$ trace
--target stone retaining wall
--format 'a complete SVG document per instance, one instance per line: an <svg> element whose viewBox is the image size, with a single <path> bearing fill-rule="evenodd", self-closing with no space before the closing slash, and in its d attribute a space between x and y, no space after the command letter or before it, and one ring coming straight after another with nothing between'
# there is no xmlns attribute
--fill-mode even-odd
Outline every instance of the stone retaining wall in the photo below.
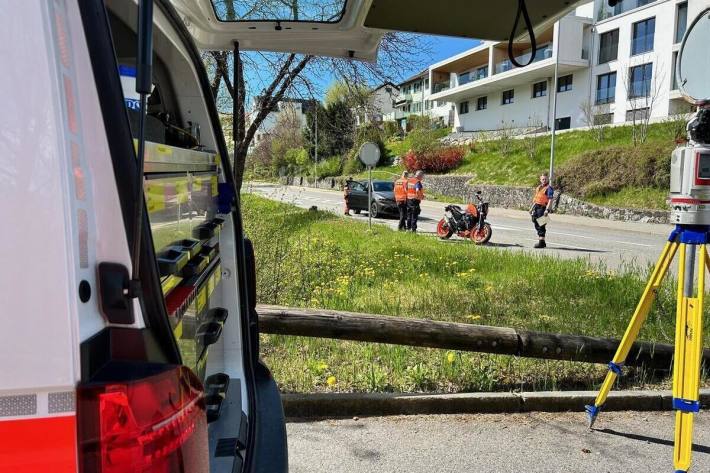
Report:
<svg viewBox="0 0 710 473"><path fill-rule="evenodd" d="M533 187L500 186L492 185L476 185L471 182L473 176L459 175L447 175L443 176L427 175L424 180L425 188L439 194L467 201L473 201L475 192L480 189L492 207L498 207L529 210L533 195ZM613 220L665 224L669 223L670 212L666 211L629 209L604 207L580 200L563 193L560 199L557 212L566 214ZM345 178L341 177L320 179L315 182L311 179L297 176L280 178L281 184L341 190Z"/></svg>
<svg viewBox="0 0 710 473"><path fill-rule="evenodd" d="M484 185L475 185L471 180L473 176L458 176L454 175L440 176L428 175L425 179L426 187L439 194L466 200L472 200L476 190L480 190L493 207L499 207L529 210L533 196L534 189L530 187L523 187ZM557 212L567 214L614 220L669 224L670 213L666 211L615 208L605 207L586 202L564 193L560 199Z"/></svg>

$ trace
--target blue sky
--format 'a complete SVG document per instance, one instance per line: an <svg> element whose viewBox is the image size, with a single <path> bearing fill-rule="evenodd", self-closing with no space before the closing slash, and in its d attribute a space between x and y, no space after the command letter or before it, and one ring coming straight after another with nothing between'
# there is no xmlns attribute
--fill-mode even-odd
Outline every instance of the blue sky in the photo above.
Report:
<svg viewBox="0 0 710 473"><path fill-rule="evenodd" d="M432 49L434 53L429 63L434 63L442 60L474 47L480 44L480 40L457 38L441 36L429 36L432 42ZM411 71L412 75L419 71Z"/></svg>
<svg viewBox="0 0 710 473"><path fill-rule="evenodd" d="M421 64L429 65L450 57L473 47L479 44L479 40L448 37L442 36L427 36L430 46L430 51L420 57L419 64L414 64L411 68L403 70L399 74L402 78L406 78L419 72L422 70ZM251 82L250 92L253 94L266 85L255 77L258 72L247 69L245 72L247 82ZM338 78L333 75L325 75L318 78L317 83L323 94L330 84ZM261 78L271 80L270 76Z"/></svg>

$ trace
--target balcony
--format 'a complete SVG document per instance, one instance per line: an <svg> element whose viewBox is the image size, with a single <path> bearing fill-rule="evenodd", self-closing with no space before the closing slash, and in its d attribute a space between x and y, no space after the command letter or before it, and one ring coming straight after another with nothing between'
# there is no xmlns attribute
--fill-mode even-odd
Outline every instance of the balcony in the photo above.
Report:
<svg viewBox="0 0 710 473"><path fill-rule="evenodd" d="M534 59L533 57L532 63L551 58L553 52L551 47L545 47L547 48L537 50ZM496 75L516 68L509 59L500 62L495 65L495 73ZM529 52L515 57L516 61L521 64L527 64L533 52Z"/></svg>
<svg viewBox="0 0 710 473"><path fill-rule="evenodd" d="M441 92L449 89L450 87L450 83L446 82L448 83L436 83L433 85L432 94Z"/></svg>

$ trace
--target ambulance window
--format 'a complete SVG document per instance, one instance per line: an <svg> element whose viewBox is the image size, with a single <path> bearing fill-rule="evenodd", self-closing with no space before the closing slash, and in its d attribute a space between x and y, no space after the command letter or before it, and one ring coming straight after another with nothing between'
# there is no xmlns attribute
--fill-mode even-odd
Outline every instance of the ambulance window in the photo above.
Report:
<svg viewBox="0 0 710 473"><path fill-rule="evenodd" d="M212 0L213 6L217 19L221 21L292 21L336 23L342 19L345 10L346 0L295 0L290 2L278 1L250 0Z"/></svg>
<svg viewBox="0 0 710 473"><path fill-rule="evenodd" d="M703 179L710 179L710 153L699 153L699 157L698 176L696 177Z"/></svg>

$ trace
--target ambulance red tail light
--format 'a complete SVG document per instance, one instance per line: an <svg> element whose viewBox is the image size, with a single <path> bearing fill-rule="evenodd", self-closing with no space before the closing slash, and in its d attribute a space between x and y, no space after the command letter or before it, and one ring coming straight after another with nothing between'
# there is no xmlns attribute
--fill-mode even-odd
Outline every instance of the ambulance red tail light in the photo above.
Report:
<svg viewBox="0 0 710 473"><path fill-rule="evenodd" d="M78 415L81 471L85 473L176 472L200 472L209 470L207 427L204 399L201 383L187 367L164 366L162 370L140 379L121 382L93 383L78 390Z"/></svg>

